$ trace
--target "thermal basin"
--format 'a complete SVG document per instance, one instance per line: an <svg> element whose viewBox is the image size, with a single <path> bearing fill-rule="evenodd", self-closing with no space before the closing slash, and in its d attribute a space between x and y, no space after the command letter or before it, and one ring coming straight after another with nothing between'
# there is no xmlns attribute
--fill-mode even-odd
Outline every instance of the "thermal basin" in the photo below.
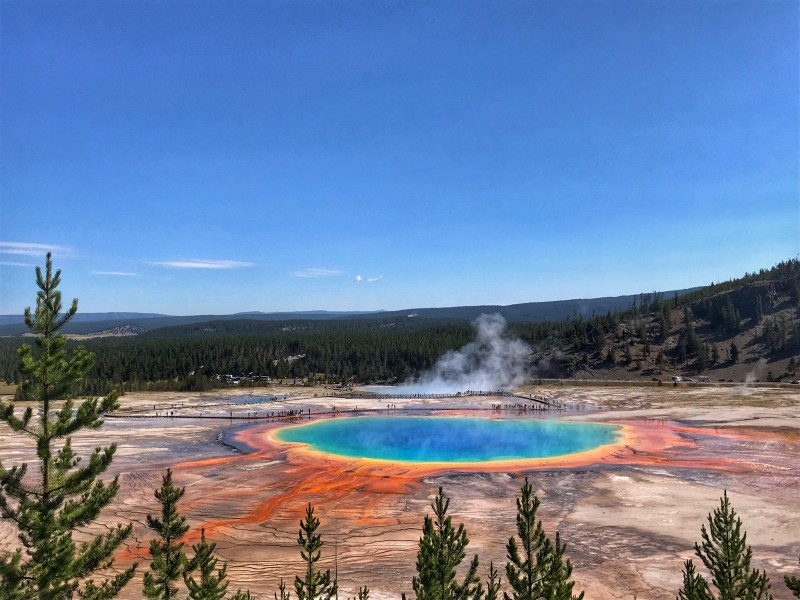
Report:
<svg viewBox="0 0 800 600"><path fill-rule="evenodd" d="M280 429L274 436L280 441L307 445L309 450L341 456L389 461L424 463L474 463L478 462L549 458L583 452L618 442L621 426L609 424L526 419L507 420L464 417L392 417L358 417L329 419Z"/></svg>

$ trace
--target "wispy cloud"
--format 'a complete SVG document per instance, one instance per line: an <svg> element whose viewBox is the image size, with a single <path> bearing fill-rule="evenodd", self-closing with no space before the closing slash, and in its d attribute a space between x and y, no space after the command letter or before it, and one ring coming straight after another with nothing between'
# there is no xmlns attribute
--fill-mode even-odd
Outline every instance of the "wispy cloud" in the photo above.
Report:
<svg viewBox="0 0 800 600"><path fill-rule="evenodd" d="M72 254L72 249L67 247L50 244L23 242L0 241L0 253L5 254L29 256L36 257L40 257L44 255L48 252L52 252L63 256Z"/></svg>
<svg viewBox="0 0 800 600"><path fill-rule="evenodd" d="M115 271L90 271L91 274L105 276L110 276L133 277L139 277L140 275L136 273L129 272Z"/></svg>
<svg viewBox="0 0 800 600"><path fill-rule="evenodd" d="M335 276L341 274L340 270L325 269L317 268L306 268L306 269L295 271L291 274L296 277L307 278L315 278Z"/></svg>
<svg viewBox="0 0 800 600"><path fill-rule="evenodd" d="M171 268L188 269L233 269L250 267L254 266L254 263L241 261L227 260L201 259L185 259L183 260L153 261L149 261L149 264Z"/></svg>
<svg viewBox="0 0 800 600"><path fill-rule="evenodd" d="M5 266L19 267L23 267L32 268L36 266L35 264L10 261L0 261L0 265Z"/></svg>
<svg viewBox="0 0 800 600"><path fill-rule="evenodd" d="M380 280L384 277L382 274L378 276L369 277L365 277L361 275L356 275L355 280L357 282L365 282L370 283L375 282Z"/></svg>

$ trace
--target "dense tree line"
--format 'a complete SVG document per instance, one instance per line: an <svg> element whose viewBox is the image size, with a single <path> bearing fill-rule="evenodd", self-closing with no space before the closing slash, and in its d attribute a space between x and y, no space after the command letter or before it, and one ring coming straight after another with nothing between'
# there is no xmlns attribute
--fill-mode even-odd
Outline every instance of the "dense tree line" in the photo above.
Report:
<svg viewBox="0 0 800 600"><path fill-rule="evenodd" d="M177 386L186 385L191 375L211 378L218 374L255 373L279 379L303 378L311 374L323 374L325 380L333 382L390 380L404 378L430 368L445 351L462 346L473 338L473 330L467 322L408 319L371 322L290 321L278 324L255 321L226 321L215 324L214 329L190 333L179 327L177 331L153 332L135 339L115 338L88 340L82 344L99 356L87 379L88 392L102 392L111 382L124 382L127 389L141 389L149 382L172 382ZM18 381L19 377L15 368L17 340L6 339L0 348L0 375L9 381Z"/></svg>
<svg viewBox="0 0 800 600"><path fill-rule="evenodd" d="M98 356L83 385L86 393L103 393L116 383L124 383L126 390L160 389L201 390L222 384L214 376L250 372L277 379L303 379L310 376L329 383L392 381L404 380L431 368L440 356L473 340L473 330L467 321L398 317L323 321L313 320L263 321L243 319L207 322L153 330L137 337L89 339L82 344ZM547 358L553 375L566 376L583 364L623 362L628 365L650 361L662 366L669 361L679 366L693 360L699 371L737 356L740 349L731 350L731 339L746 326L759 325L758 339L772 353L800 351L800 319L777 318L773 313L780 297L797 306L800 299L800 261L791 260L738 279L712 285L666 301L660 293L640 294L626 311L553 321L510 324L506 335L520 337L536 351L534 358ZM20 382L16 350L24 338L0 338L0 380ZM695 329L696 320L709 324L703 339ZM663 343L677 329L677 342ZM79 344L67 342L68 349Z"/></svg>

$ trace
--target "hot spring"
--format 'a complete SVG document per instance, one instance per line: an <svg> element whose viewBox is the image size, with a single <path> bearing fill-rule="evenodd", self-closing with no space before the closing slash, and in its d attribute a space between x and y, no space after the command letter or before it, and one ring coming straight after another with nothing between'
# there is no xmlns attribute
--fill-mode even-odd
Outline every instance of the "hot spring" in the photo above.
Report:
<svg viewBox="0 0 800 600"><path fill-rule="evenodd" d="M280 429L275 436L280 441L307 445L311 450L348 457L405 462L440 463L476 463L490 461L541 459L579 453L617 442L622 428L616 425L527 419L507 420L461 417L353 417L329 419Z"/></svg>

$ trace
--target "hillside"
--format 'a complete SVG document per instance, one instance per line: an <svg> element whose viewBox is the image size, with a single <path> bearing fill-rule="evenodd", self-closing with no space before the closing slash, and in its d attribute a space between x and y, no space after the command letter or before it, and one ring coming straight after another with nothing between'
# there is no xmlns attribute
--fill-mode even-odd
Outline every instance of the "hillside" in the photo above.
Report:
<svg viewBox="0 0 800 600"><path fill-rule="evenodd" d="M248 320L260 321L315 320L338 320L418 317L432 319L456 319L472 321L482 314L500 313L508 322L533 322L554 321L579 316L584 318L624 310L640 297L639 295L625 295L621 296L525 303L506 305L457 306L430 308L413 308L391 311L307 311L266 313L258 311L221 315L200 315L174 316L150 313L78 313L72 322L64 326L64 333L84 336L111 331L120 328L142 332L193 325L199 323ZM24 334L27 330L20 315L0 315L0 336L12 336ZM685 290L674 290L662 293L665 299L681 295L701 288L693 288Z"/></svg>
<svg viewBox="0 0 800 600"><path fill-rule="evenodd" d="M656 301L610 319L595 319L586 324L584 335L578 335L560 348L551 348L538 344L534 360L545 366L542 373L582 379L660 380L669 381L675 376L697 378L708 377L710 381L794 381L800 377L800 272L797 261L789 261L767 272L749 276L716 289L711 285L669 302Z"/></svg>

